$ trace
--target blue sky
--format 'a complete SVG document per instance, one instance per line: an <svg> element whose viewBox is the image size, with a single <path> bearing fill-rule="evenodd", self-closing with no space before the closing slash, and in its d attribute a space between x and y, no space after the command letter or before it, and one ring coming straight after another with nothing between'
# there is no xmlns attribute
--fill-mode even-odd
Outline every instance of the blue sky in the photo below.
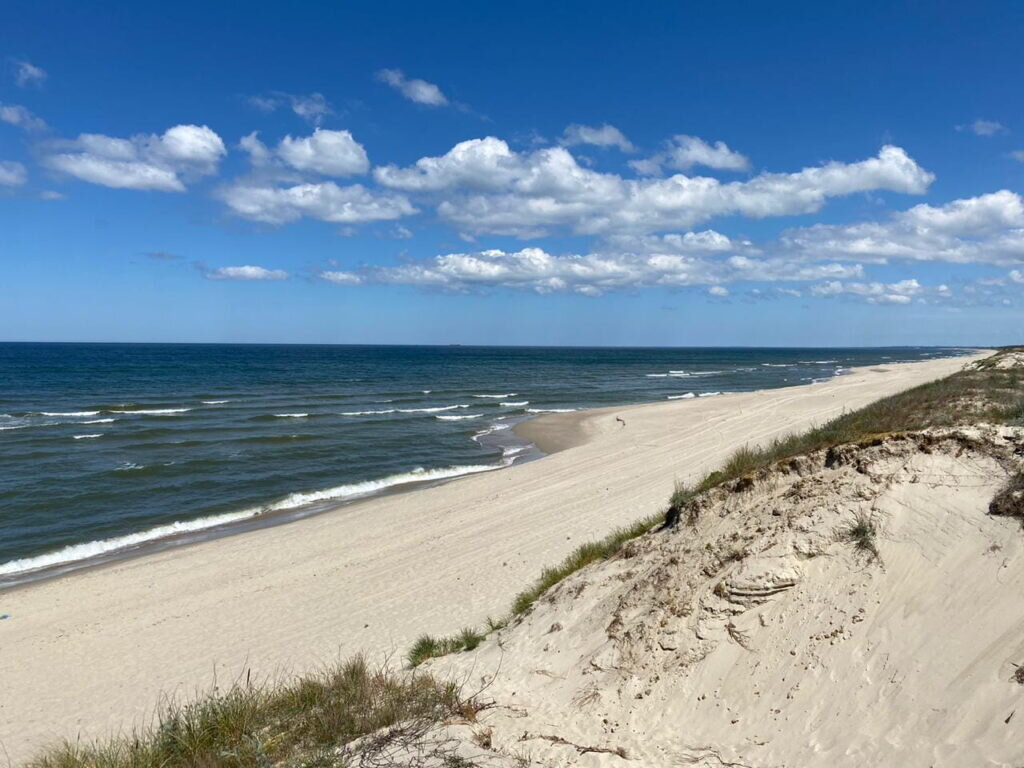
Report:
<svg viewBox="0 0 1024 768"><path fill-rule="evenodd" d="M1024 301L1024 117L1020 95L1024 14L1016 3L641 3L624 9L587 3L263 3L91 4L41 1L6 6L0 32L0 340L47 340L678 345L792 345L991 344L1020 342Z"/></svg>

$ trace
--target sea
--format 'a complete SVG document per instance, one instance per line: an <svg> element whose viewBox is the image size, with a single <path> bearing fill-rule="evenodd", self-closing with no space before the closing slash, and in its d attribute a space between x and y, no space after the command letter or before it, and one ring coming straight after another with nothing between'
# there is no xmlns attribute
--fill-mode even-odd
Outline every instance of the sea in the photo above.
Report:
<svg viewBox="0 0 1024 768"><path fill-rule="evenodd" d="M820 382L860 366L923 360L969 352L944 348L815 349L261 345L0 343L0 587L118 558L332 510L357 500L504 468L542 456L537 448L517 437L511 427L526 418L593 407L696 398Z"/></svg>

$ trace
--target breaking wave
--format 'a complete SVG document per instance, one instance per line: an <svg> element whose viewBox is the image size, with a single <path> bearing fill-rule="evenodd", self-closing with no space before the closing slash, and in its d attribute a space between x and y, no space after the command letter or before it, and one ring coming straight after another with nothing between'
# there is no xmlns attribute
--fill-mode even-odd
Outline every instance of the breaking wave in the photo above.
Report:
<svg viewBox="0 0 1024 768"><path fill-rule="evenodd" d="M254 518L268 512L290 511L317 502L340 501L368 496L390 488L408 484L443 480L500 469L511 465L511 457L505 457L499 463L483 465L467 465L430 469L420 468L378 479L342 485L315 491L292 493L279 501L266 506L162 525L141 532L69 546L43 555L15 560L0 564L0 577L14 575L82 561L108 554L126 551L147 543L177 535L202 531ZM123 470L144 468L138 465L129 463L117 469Z"/></svg>

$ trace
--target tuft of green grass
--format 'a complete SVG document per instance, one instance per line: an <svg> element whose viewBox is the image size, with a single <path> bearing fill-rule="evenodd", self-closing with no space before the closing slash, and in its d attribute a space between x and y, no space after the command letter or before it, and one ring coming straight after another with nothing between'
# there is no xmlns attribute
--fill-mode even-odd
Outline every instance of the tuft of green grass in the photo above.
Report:
<svg viewBox="0 0 1024 768"><path fill-rule="evenodd" d="M428 659L433 658L442 654L443 643L436 638L428 634L424 634L419 636L407 654L407 660L412 667L418 666Z"/></svg>
<svg viewBox="0 0 1024 768"><path fill-rule="evenodd" d="M485 638L487 634L470 627L466 627L458 634L450 637L436 638L428 634L421 635L411 648L406 657L410 667L416 667L430 659L461 651L468 651L476 649ZM488 631L494 631L505 624L499 624L488 619L489 625Z"/></svg>
<svg viewBox="0 0 1024 768"><path fill-rule="evenodd" d="M66 742L45 751L27 763L28 768L265 768L269 766L346 766L385 757L393 750L414 746L430 753L443 765L451 750L426 738L431 728L453 717L463 717L480 709L474 701L462 697L459 688L419 673L396 673L383 668L370 668L360 656L346 662L290 682L264 685L237 684L225 691L216 691L191 703L166 702L159 712L155 725L121 736L92 743ZM349 746L360 739L358 747Z"/></svg>
<svg viewBox="0 0 1024 768"><path fill-rule="evenodd" d="M870 516L866 514L859 514L842 532L843 539L853 544L857 550L867 555L873 560L880 560L880 555L877 545L878 530L876 525Z"/></svg>
<svg viewBox="0 0 1024 768"><path fill-rule="evenodd" d="M471 651L478 647L484 638L484 634L468 627L462 630L458 636L459 642L463 650Z"/></svg>
<svg viewBox="0 0 1024 768"><path fill-rule="evenodd" d="M626 543L649 531L661 521L661 515L656 515L639 521L629 526L617 529L602 539L581 545L559 565L543 569L539 578L533 585L516 596L510 612L513 618L527 613L541 596L551 588L573 573L593 563L609 559L619 552Z"/></svg>
<svg viewBox="0 0 1024 768"><path fill-rule="evenodd" d="M693 498L693 492L686 486L678 481L676 481L672 494L669 500L669 507L675 509L681 509Z"/></svg>
<svg viewBox="0 0 1024 768"><path fill-rule="evenodd" d="M1006 484L1000 489L990 503L988 512L993 515L1015 517L1024 523L1024 472L1020 472L1010 477Z"/></svg>

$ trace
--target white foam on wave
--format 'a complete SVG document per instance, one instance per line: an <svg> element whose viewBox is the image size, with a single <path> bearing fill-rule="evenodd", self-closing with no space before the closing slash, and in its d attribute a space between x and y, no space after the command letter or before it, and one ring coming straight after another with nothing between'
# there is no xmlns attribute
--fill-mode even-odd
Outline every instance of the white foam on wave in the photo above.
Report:
<svg viewBox="0 0 1024 768"><path fill-rule="evenodd" d="M495 423L489 427L476 433L472 438L474 441L478 441L482 437L492 434L496 432L510 429L512 425L505 423Z"/></svg>
<svg viewBox="0 0 1024 768"><path fill-rule="evenodd" d="M273 504L186 521L177 521L132 534L73 545L42 555L0 563L0 576L7 576L35 571L44 568L69 564L133 548L143 544L182 534L196 532L254 518L266 512L292 510L315 502L338 501L371 495L385 489L407 484L443 480L500 469L508 466L513 462L509 456L496 464L456 466L432 469L420 468L378 479L343 485L316 491L294 493ZM136 464L122 468L141 468Z"/></svg>
<svg viewBox="0 0 1024 768"><path fill-rule="evenodd" d="M83 425L88 424L97 424L112 423L117 420L114 418L101 418L99 419L89 420L81 422Z"/></svg>
<svg viewBox="0 0 1024 768"><path fill-rule="evenodd" d="M466 420L480 418L484 414L469 414L465 415L436 415L435 418L439 420L449 421Z"/></svg>
<svg viewBox="0 0 1024 768"><path fill-rule="evenodd" d="M762 363L761 362L761 366L766 367L792 367L796 365L796 363L784 364Z"/></svg>
<svg viewBox="0 0 1024 768"><path fill-rule="evenodd" d="M536 414L547 413L565 413L577 411L579 409L573 408L551 408L547 409L541 408L527 408L527 412Z"/></svg>
<svg viewBox="0 0 1024 768"><path fill-rule="evenodd" d="M529 401L503 401L498 404L502 407L523 407L529 405Z"/></svg>
<svg viewBox="0 0 1024 768"><path fill-rule="evenodd" d="M718 396L724 393L717 391L713 392L709 392L699 393L698 397L709 397Z"/></svg>
<svg viewBox="0 0 1024 768"><path fill-rule="evenodd" d="M309 413L278 413L273 416L280 418L305 418L309 416Z"/></svg>
<svg viewBox="0 0 1024 768"><path fill-rule="evenodd" d="M693 392L689 392L684 394L678 395L671 395L667 396L667 400L691 399L696 396Z"/></svg>
<svg viewBox="0 0 1024 768"><path fill-rule="evenodd" d="M422 394L429 394L433 391L428 389L426 390L421 390Z"/></svg>
<svg viewBox="0 0 1024 768"><path fill-rule="evenodd" d="M136 415L174 415L187 412L192 408L171 408L169 409L150 409L128 410L112 410L113 413Z"/></svg>
<svg viewBox="0 0 1024 768"><path fill-rule="evenodd" d="M229 400L203 400L201 404L208 405L219 405L226 404L232 402Z"/></svg>
<svg viewBox="0 0 1024 768"><path fill-rule="evenodd" d="M39 412L39 415L50 417L86 417L99 415L100 411L78 411L76 412Z"/></svg>
<svg viewBox="0 0 1024 768"><path fill-rule="evenodd" d="M136 463L125 461L121 466L116 467L114 471L131 471L145 469L145 465L140 465Z"/></svg>
<svg viewBox="0 0 1024 768"><path fill-rule="evenodd" d="M343 500L365 496L390 488L406 484L448 479L466 475L496 470L508 465L507 461L498 464L482 465L466 465L432 469L417 468L409 472L396 474L379 479L337 486L317 491L293 493L268 507L268 511L286 511L319 502Z"/></svg>
<svg viewBox="0 0 1024 768"><path fill-rule="evenodd" d="M519 393L511 392L513 393L495 394L481 394L471 395L475 398L494 399L501 399L515 396Z"/></svg>
<svg viewBox="0 0 1024 768"><path fill-rule="evenodd" d="M178 521L137 533L73 545L42 555L10 561L0 564L0 577L34 571L44 568L68 564L127 549L174 535L196 531L246 519L257 515L260 510L247 510L188 521Z"/></svg>
<svg viewBox="0 0 1024 768"><path fill-rule="evenodd" d="M651 373L649 374L645 374L646 377L662 378L667 377L670 375L666 373Z"/></svg>
<svg viewBox="0 0 1024 768"><path fill-rule="evenodd" d="M348 412L342 412L338 415L349 416L356 416L375 415L395 413L396 409L390 409L372 410Z"/></svg>
<svg viewBox="0 0 1024 768"><path fill-rule="evenodd" d="M73 439L77 440L84 439L93 439L98 438L103 436L103 433L97 433L93 434L89 434L75 435L74 434Z"/></svg>
<svg viewBox="0 0 1024 768"><path fill-rule="evenodd" d="M435 413L471 407L467 404L458 404L456 405L420 408L400 409L395 409L400 413Z"/></svg>

